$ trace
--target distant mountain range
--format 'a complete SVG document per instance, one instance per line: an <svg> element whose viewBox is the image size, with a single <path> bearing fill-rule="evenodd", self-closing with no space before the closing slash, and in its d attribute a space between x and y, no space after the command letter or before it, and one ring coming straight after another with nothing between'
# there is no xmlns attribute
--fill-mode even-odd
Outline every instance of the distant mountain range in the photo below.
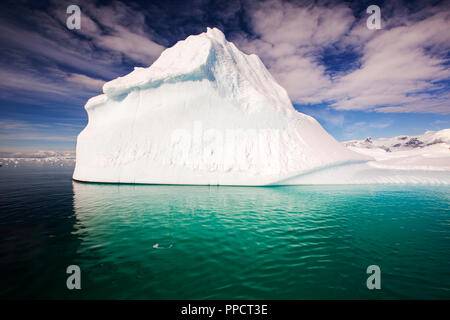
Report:
<svg viewBox="0 0 450 320"><path fill-rule="evenodd" d="M392 152L408 150L419 148L422 149L434 145L439 144L450 147L450 128L438 131L428 131L421 135L409 136L399 136L391 138L385 138L373 139L369 137L364 140L355 140L344 142L343 144L348 147L352 148L381 149L387 152Z"/></svg>

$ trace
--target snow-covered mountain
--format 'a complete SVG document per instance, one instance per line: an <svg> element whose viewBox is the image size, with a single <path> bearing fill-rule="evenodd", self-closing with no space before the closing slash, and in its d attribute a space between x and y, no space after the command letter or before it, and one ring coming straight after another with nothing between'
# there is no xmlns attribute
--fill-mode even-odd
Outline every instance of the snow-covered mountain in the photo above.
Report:
<svg viewBox="0 0 450 320"><path fill-rule="evenodd" d="M382 149L388 152L392 152L416 149L422 149L434 145L442 144L443 147L447 146L450 147L450 128L438 131L428 131L421 135L409 136L399 136L392 138L381 138L373 140L369 137L364 140L355 140L344 142L344 145L350 148L375 149Z"/></svg>
<svg viewBox="0 0 450 320"><path fill-rule="evenodd" d="M103 88L103 94L90 99L85 106L89 117L88 125L78 136L76 154L76 167L73 176L75 180L104 182L180 184L261 185L273 184L317 169L364 161L370 158L347 149L327 133L316 120L295 110L286 92L274 79L256 55L247 55L238 50L233 43L227 41L221 30L208 28L206 32L186 39L165 50L149 68L137 68L129 74L106 83Z"/></svg>
<svg viewBox="0 0 450 320"><path fill-rule="evenodd" d="M450 128L438 131L427 131L425 134L413 136L400 136L392 138L387 138L371 139L370 137L363 140L356 140L342 143L351 150L374 158L377 162L371 162L372 166L380 168L388 168L400 170L412 169L438 171L450 171Z"/></svg>

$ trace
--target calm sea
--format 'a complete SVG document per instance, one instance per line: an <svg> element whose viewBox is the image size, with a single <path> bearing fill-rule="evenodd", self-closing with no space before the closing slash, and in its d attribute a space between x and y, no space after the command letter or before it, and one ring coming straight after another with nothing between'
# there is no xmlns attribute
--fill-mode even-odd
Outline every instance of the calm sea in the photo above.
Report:
<svg viewBox="0 0 450 320"><path fill-rule="evenodd" d="M95 184L78 183L71 180L73 167L0 167L0 298L87 299L301 299L369 299L450 298L450 186L401 185L246 187L171 186ZM66 286L66 267L77 264L81 269L81 290L68 290ZM368 265L378 265L381 270L381 290L367 290Z"/></svg>

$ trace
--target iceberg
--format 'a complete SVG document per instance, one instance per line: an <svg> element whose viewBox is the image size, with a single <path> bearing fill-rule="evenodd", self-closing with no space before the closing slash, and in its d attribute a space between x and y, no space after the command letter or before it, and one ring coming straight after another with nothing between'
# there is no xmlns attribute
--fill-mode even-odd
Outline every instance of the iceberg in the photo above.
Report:
<svg viewBox="0 0 450 320"><path fill-rule="evenodd" d="M137 68L129 74L106 83L103 88L103 94L90 99L85 106L89 118L88 125L77 137L76 164L73 179L81 181L127 183L225 185L267 185L310 170L335 164L363 161L367 158L345 148L326 132L315 119L295 110L285 90L275 80L257 56L244 54L217 29L208 28L206 32L188 38L165 50L149 68Z"/></svg>
<svg viewBox="0 0 450 320"><path fill-rule="evenodd" d="M327 133L315 119L295 110L285 89L280 86L266 68L258 56L244 54L216 28L207 28L206 32L188 37L162 52L161 56L148 68L136 68L129 74L103 84L103 94L92 98L85 105L89 120L87 125L77 137L76 162L73 179L88 182L209 185L245 185L254 186L307 183L357 183L367 180L355 179L355 170L360 173L362 167L366 168L373 157L351 149L340 143ZM369 170L381 170L371 166Z"/></svg>

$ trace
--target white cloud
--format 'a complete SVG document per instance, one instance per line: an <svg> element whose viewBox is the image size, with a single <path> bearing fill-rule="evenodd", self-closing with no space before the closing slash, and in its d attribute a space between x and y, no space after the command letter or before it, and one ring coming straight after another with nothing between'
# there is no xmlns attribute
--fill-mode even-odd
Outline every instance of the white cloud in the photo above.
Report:
<svg viewBox="0 0 450 320"><path fill-rule="evenodd" d="M384 129L392 126L395 123L389 119L384 120L379 120L370 122L364 121L359 121L352 123L348 123L344 128L342 134L343 138L347 140L354 139L359 139L364 136L368 136L375 131Z"/></svg>
<svg viewBox="0 0 450 320"><path fill-rule="evenodd" d="M43 99L50 101L60 101L63 96L65 103L82 104L90 97L101 92L103 83L127 72L123 67L123 58L129 59L138 64L150 65L160 54L164 47L151 40L152 32L146 27L145 16L140 12L120 2L115 2L109 6L98 6L86 1L78 1L81 8L81 31L67 30L65 22L68 16L65 9L69 3L54 2L46 12L25 7L23 12L30 23L26 25L19 25L4 11L4 19L0 19L0 40L6 47L2 54L3 58L0 62L0 69L2 76L0 80L0 97L25 102L38 95L40 99L33 99L37 103ZM24 93L17 96L17 91ZM32 28L33 24L40 27Z"/></svg>
<svg viewBox="0 0 450 320"><path fill-rule="evenodd" d="M450 106L448 96L439 91L443 87L437 82L450 79L448 54L450 47L450 13L449 7L433 8L423 8L419 13L409 14L404 10L400 10L391 4L382 7L383 30L370 30L366 28L366 15L357 21L351 10L344 5L328 5L327 7L314 4L296 5L275 0L270 0L257 5L250 11L251 25L257 38L241 36L234 39L246 52L259 54L274 76L287 90L294 103L301 104L331 102L333 107L340 110L373 110L381 112L409 112L450 113ZM333 76L326 72L326 67L319 58L326 47L337 52L350 48L361 55L360 67L351 69L347 68Z"/></svg>
<svg viewBox="0 0 450 320"><path fill-rule="evenodd" d="M165 47L151 40L152 31L146 27L145 16L142 12L135 10L123 3L119 2L115 2L109 6L96 6L91 3L86 3L83 5L86 25L83 24L80 33L91 37L94 44L103 49L119 53L135 61L148 65L158 58ZM91 17L95 18L96 22L91 19Z"/></svg>
<svg viewBox="0 0 450 320"><path fill-rule="evenodd" d="M404 25L387 30L381 30L378 35L365 43L361 68L337 79L332 87L323 95L336 99L335 108L343 110L357 110L378 109L384 112L434 112L450 113L450 106L446 97L440 96L431 91L442 88L434 83L450 78L450 69L444 65L443 51L447 51L450 46L450 35L448 31L450 27L450 11L435 14L421 21L412 21L405 18ZM429 100L434 96L434 101Z"/></svg>
<svg viewBox="0 0 450 320"><path fill-rule="evenodd" d="M331 45L348 31L355 19L350 8L340 5L334 5L327 7L308 5L300 6L275 0L263 2L256 5L250 11L252 30L258 38L237 37L235 41L247 52L256 53L260 56L274 76L288 92L291 98L298 103L313 103L323 101L318 95L332 84L330 76L326 74L325 68L318 60L318 53L325 46Z"/></svg>
<svg viewBox="0 0 450 320"><path fill-rule="evenodd" d="M0 41L8 48L2 52L5 58L0 67L5 72L0 80L0 88L12 88L54 94L70 94L75 84L80 88L98 92L104 79L110 80L127 72L123 68L123 57L141 64L150 65L160 54L165 47L151 40L152 32L146 27L145 16L140 12L120 2L115 2L109 6L98 6L86 1L78 1L82 9L81 20L81 30L75 31L66 29L65 21L68 16L62 8L66 8L70 3L55 2L47 11L35 10L28 7L23 7L24 13L29 21L29 25L18 25L10 16L0 20ZM67 74L67 69L71 70L72 75ZM39 28L28 27L34 25ZM35 60L40 61L37 66Z"/></svg>
<svg viewBox="0 0 450 320"><path fill-rule="evenodd" d="M394 112L417 112L450 113L449 100L439 81L450 79L448 55L450 44L450 9L446 7L423 7L419 12L412 14L394 3L386 3L382 8L383 30L367 30L365 14L358 20L347 5L330 2L306 2L297 4L275 0L260 2L246 2L225 6L222 15L225 20L236 19L239 8L244 8L248 15L252 35L234 30L232 40L245 52L258 54L274 76L287 91L295 104L310 104L328 102L337 110L367 110L387 113ZM127 72L123 67L123 59L132 60L137 64L150 65L159 55L167 42L159 37L147 26L146 19L151 18L129 4L114 2L107 6L99 5L83 0L78 2L82 11L81 31L70 31L65 26L66 12L62 9L71 2L54 2L49 11L26 9L23 13L38 29L16 26L4 19L0 21L0 41L8 46L3 55L11 55L11 47L44 63L38 67L49 72L40 74L30 61L14 66L7 65L0 68L10 72L0 79L0 87L31 90L62 95L70 93L77 86L82 94L93 91L98 92L103 80L109 80ZM338 54L352 49L361 56L358 66L344 66L341 72L329 74L322 59L324 49ZM192 14L199 19L206 15L205 3L201 0L199 5L193 5ZM174 19L186 18L187 12L180 12ZM172 32L181 32L182 26ZM20 67L18 72L11 72L15 68Z"/></svg>
<svg viewBox="0 0 450 320"><path fill-rule="evenodd" d="M66 77L66 81L67 81L78 84L84 87L92 90L95 91L101 92L103 85L106 81L90 77L87 76L82 74L73 73Z"/></svg>
<svg viewBox="0 0 450 320"><path fill-rule="evenodd" d="M86 97L101 93L103 85L105 81L87 76L82 74L72 73L66 73L57 69L50 68L46 69L53 77L48 77L46 73L38 72L35 70L26 70L14 69L0 66L0 73L3 75L0 78L0 97L16 101L28 101L32 95L39 95L39 100L56 101L60 102L63 98L65 103L74 103L78 104L83 103ZM21 94L17 95L18 90Z"/></svg>
<svg viewBox="0 0 450 320"><path fill-rule="evenodd" d="M74 142L76 137L73 130L71 128L63 130L63 134L60 130L58 135L54 135L54 127L60 125L54 124L50 125L18 120L9 120L5 119L0 121L0 145L7 141L23 140L38 141L55 141Z"/></svg>

